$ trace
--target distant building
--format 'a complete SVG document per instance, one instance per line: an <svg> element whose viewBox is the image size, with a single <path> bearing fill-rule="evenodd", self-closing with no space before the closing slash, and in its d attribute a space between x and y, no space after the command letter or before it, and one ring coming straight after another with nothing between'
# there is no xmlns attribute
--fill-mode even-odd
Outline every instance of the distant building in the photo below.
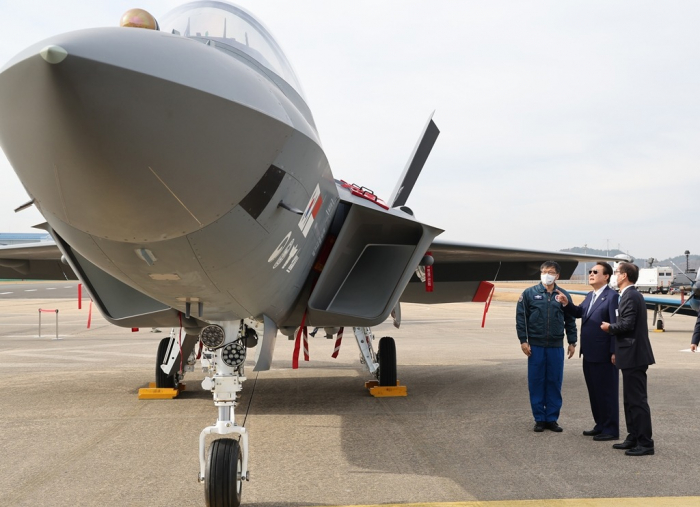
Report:
<svg viewBox="0 0 700 507"><path fill-rule="evenodd" d="M9 245L27 243L32 243L50 240L52 239L49 233L43 232L41 233L0 233L0 245Z"/></svg>

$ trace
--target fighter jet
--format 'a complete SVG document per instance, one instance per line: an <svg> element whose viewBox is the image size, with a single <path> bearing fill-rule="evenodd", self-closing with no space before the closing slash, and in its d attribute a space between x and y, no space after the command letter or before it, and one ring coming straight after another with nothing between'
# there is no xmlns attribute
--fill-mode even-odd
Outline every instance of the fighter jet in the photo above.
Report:
<svg viewBox="0 0 700 507"><path fill-rule="evenodd" d="M0 248L0 276L15 278L79 278L108 322L125 327L171 327L185 330L184 338L164 338L156 353L156 385L173 388L194 367L196 343L202 342L208 375L202 385L213 393L218 421L200 432L199 477L209 506L239 506L243 482L248 480L248 431L235 421L235 398L242 388L247 351L255 346L255 371L269 369L278 331L299 341L306 326L321 327L330 335L351 327L370 373L384 386L396 386L396 350L393 338L381 338L375 353L372 329L392 315L400 326L400 302L437 303L488 300L494 280L538 279L540 263L551 258L562 264L562 279L570 276L580 259L590 262L594 257L436 241L442 229L420 222L405 204L440 130L430 118L390 199L386 203L364 186L334 178L311 113L292 67L270 32L249 11L220 1L197 1L180 6L159 20L137 8L126 13L120 26L73 31L37 43L14 57L0 70L0 145L42 216L58 250L40 251L39 247ZM205 435L236 436L214 440L207 453Z"/></svg>

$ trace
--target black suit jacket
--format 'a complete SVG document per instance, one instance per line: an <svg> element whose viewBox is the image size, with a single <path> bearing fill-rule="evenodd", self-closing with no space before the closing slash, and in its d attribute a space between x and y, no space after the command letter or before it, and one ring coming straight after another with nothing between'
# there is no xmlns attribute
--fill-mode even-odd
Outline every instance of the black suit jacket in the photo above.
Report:
<svg viewBox="0 0 700 507"><path fill-rule="evenodd" d="M616 336L616 366L620 369L625 369L654 364L655 362L649 338L646 306L642 294L638 292L634 286L630 286L624 292L619 304L619 315L616 323L610 325L609 332Z"/></svg>
<svg viewBox="0 0 700 507"><path fill-rule="evenodd" d="M615 338L601 329L600 325L604 321L611 323L617 322L618 296L617 292L607 286L596 300L589 312L590 304L592 300L593 290L588 294L579 307L570 302L564 307L565 311L577 318L581 318L581 337L580 342L581 346L580 353L587 361L599 363L609 363L612 355L615 351Z"/></svg>
<svg viewBox="0 0 700 507"><path fill-rule="evenodd" d="M698 317L695 326L691 341L692 344L700 345L700 312L698 312Z"/></svg>

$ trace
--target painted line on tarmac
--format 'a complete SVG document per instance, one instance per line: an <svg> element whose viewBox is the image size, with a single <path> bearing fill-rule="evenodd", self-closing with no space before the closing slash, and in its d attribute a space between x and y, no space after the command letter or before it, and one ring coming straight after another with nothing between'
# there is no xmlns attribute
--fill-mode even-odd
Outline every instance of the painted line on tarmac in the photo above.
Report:
<svg viewBox="0 0 700 507"><path fill-rule="evenodd" d="M390 504L329 506L327 507L666 507L671 505L675 507L697 507L700 503L700 496L693 497L661 497L639 498L606 498L572 499L523 500L489 501L446 502L424 503Z"/></svg>

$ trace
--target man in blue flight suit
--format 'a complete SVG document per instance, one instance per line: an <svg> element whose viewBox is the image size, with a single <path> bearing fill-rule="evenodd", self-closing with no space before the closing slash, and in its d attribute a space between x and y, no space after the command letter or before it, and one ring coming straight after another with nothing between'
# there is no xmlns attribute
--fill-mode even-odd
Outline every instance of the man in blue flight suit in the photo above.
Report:
<svg viewBox="0 0 700 507"><path fill-rule="evenodd" d="M619 438L619 376L618 369L615 365L615 338L600 328L603 321L613 323L617 321L618 302L619 298L617 292L610 288L608 284L613 274L613 268L606 262L598 262L589 272L589 283L593 289L586 297L580 306L574 304L562 294L557 296L558 301L564 306L567 313L581 319L581 338L580 353L583 357L583 372L588 391L591 410L595 424L594 429L582 431L584 436L593 436L593 440L600 441L615 440Z"/></svg>
<svg viewBox="0 0 700 507"><path fill-rule="evenodd" d="M559 433L563 429L557 424L562 404L561 388L563 379L564 356L563 343L565 332L568 343L568 358L572 357L575 351L577 336L575 317L565 313L563 307L557 300L555 290L569 298L568 293L555 285L561 271L559 264L553 261L547 261L541 265L541 283L525 290L520 297L516 307L516 328L522 351L528 358L528 385L532 410L535 421L534 432L541 432L547 429Z"/></svg>

